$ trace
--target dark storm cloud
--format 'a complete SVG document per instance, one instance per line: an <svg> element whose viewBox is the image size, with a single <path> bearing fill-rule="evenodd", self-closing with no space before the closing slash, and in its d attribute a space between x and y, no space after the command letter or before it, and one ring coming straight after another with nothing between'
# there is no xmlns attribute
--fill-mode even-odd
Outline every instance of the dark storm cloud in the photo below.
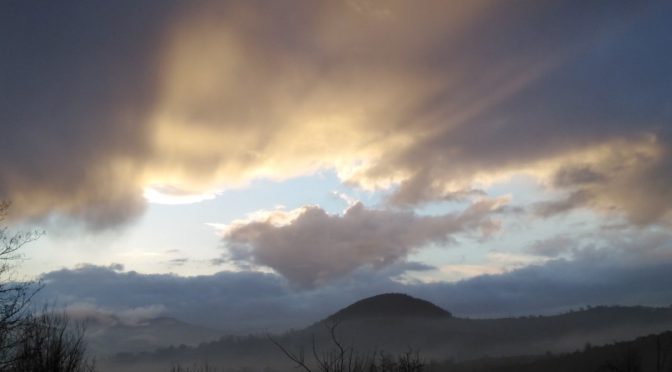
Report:
<svg viewBox="0 0 672 372"><path fill-rule="evenodd" d="M664 70L672 61L672 54L666 46L672 41L670 25L667 19L672 9L667 5L638 8L618 2L608 9L597 2L577 14L580 8L570 4L535 8L535 20L518 24L484 27L484 40L498 40L494 33L502 32L505 49L538 57L542 54L557 56L555 65L458 126L435 125L431 136L386 154L381 162L370 170L373 178L390 169L406 169L413 175L402 182L392 201L399 204L431 201L442 198L445 193L442 181L457 187L468 187L474 176L503 173L530 168L533 174L548 174L551 187L571 194L566 200L545 206L542 213L548 215L581 206L622 213L634 222L642 224L654 223L668 218L672 206L669 201L670 179L669 165L671 157L669 140L672 105L667 97L672 93L672 78ZM438 117L447 106L446 99L434 107ZM527 68L534 68L535 57L520 62ZM508 60L495 46L484 48ZM564 49L566 54L561 58L557 52ZM506 44L517 40L518 46ZM495 80L485 86L496 86ZM483 96L489 92L476 90ZM487 66L476 67L487 71ZM465 179L463 184L454 181Z"/></svg>
<svg viewBox="0 0 672 372"><path fill-rule="evenodd" d="M671 64L672 6L666 3L528 1L511 4L493 1L378 2L353 0L340 2L265 3L250 1L172 3L168 2L71 2L64 4L29 2L3 2L0 23L2 41L0 119L2 130L0 153L0 197L14 200L18 215L34 217L56 214L77 218L95 229L121 223L143 211L143 188L154 187L156 193L197 195L262 177L282 179L333 168L344 181L368 188L396 186L389 202L404 206L466 197L485 183L519 172L532 173L560 192L588 197L550 208L547 215L580 206L623 215L640 226L670 219L670 137L672 76L666 71Z"/></svg>
<svg viewBox="0 0 672 372"><path fill-rule="evenodd" d="M154 99L158 62L154 57L160 40L159 32L169 20L173 5L169 2L130 2L76 1L63 3L44 1L5 1L0 6L0 127L0 197L14 202L13 214L25 217L40 217L53 212L71 216L94 228L121 223L141 212L144 204L136 188L137 160L146 154L147 129L143 123Z"/></svg>

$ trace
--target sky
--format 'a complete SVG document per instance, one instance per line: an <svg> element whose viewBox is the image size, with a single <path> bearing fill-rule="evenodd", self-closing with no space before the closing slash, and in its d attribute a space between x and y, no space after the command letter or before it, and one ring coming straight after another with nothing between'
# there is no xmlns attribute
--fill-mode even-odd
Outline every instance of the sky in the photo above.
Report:
<svg viewBox="0 0 672 372"><path fill-rule="evenodd" d="M584 1L406 1L396 0L272 1L75 1L66 3L9 0L0 4L0 199L12 202L6 222L11 231L40 230L46 234L22 248L23 258L16 269L21 277L43 280L42 295L74 309L150 316L164 314L237 331L296 326L365 296L393 290L423 296L462 316L491 316L556 312L593 303L672 305L672 284L664 273L672 263L672 22L672 6L666 2ZM226 315L205 321L203 315L213 311Z"/></svg>

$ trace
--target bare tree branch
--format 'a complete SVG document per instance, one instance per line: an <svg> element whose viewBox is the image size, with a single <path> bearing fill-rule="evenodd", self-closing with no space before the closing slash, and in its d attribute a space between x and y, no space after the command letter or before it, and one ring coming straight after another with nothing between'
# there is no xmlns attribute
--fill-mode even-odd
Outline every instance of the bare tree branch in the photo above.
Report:
<svg viewBox="0 0 672 372"><path fill-rule="evenodd" d="M307 372L312 372L312 371L305 362L304 354L302 348L299 352L298 356L290 351L277 341L269 334L267 334L267 338L277 347L291 360L297 364L297 366L303 369Z"/></svg>

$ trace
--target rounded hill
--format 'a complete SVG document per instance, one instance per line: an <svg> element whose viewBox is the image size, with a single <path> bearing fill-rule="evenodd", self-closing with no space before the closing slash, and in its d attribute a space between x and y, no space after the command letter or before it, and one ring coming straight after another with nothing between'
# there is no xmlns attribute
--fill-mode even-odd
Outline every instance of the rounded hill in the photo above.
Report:
<svg viewBox="0 0 672 372"><path fill-rule="evenodd" d="M372 318L450 318L452 314L428 301L416 298L405 294L395 293L389 293L373 296L356 302L346 307L327 318L326 321L337 321Z"/></svg>

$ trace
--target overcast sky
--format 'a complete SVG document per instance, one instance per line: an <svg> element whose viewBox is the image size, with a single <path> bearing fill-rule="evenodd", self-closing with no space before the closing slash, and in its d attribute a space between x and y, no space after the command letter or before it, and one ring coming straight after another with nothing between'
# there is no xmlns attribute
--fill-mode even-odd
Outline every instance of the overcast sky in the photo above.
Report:
<svg viewBox="0 0 672 372"><path fill-rule="evenodd" d="M13 230L42 229L47 235L24 247L25 260L18 269L23 277L43 277L47 292L81 308L170 314L195 321L212 306L231 315L214 326L243 328L289 326L363 296L391 290L415 293L463 315L485 316L556 311L587 303L672 304L672 286L661 274L672 262L672 45L672 5L666 2L586 1L191 1L75 1L67 3L11 0L0 3L0 198L12 201L8 223ZM260 303L278 305L276 315L249 312Z"/></svg>

